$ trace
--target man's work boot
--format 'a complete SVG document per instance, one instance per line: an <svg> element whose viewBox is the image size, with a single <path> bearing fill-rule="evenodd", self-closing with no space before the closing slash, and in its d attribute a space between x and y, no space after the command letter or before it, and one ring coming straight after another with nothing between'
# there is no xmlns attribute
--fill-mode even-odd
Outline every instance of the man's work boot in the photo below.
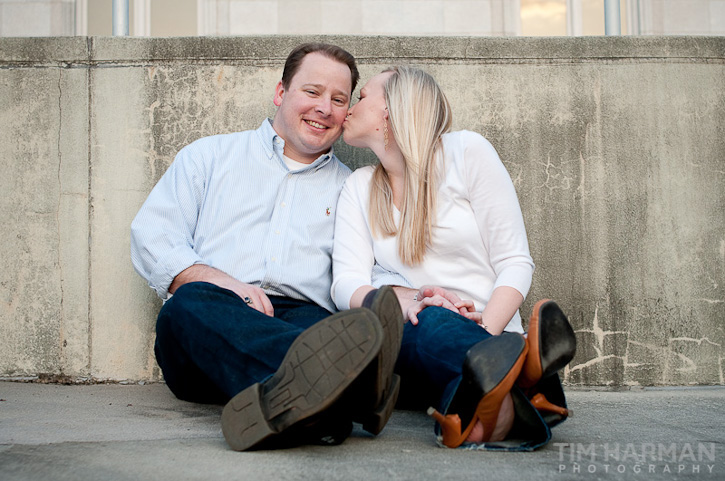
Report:
<svg viewBox="0 0 725 481"><path fill-rule="evenodd" d="M391 286L384 286L379 289L371 291L363 300L362 307L369 309L377 316L384 331L383 345L378 355L350 389L354 404L353 421L361 423L366 431L376 435L380 433L392 414L397 400L400 388L400 377L393 372L400 349L403 332L403 314L396 296Z"/></svg>
<svg viewBox="0 0 725 481"><path fill-rule="evenodd" d="M241 451L274 443L274 438L283 434L286 430L297 431L333 405L353 382L380 353L384 337L383 330L376 316L367 309L354 309L333 315L315 324L301 333L292 344L275 374L264 382L255 384L242 391L230 400L224 408L221 421L223 433L227 442L234 450Z"/></svg>

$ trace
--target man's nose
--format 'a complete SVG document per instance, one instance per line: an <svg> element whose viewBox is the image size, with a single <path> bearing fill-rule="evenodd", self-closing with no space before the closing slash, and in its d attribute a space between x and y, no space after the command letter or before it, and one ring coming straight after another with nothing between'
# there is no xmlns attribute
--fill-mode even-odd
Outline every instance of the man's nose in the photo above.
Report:
<svg viewBox="0 0 725 481"><path fill-rule="evenodd" d="M323 115L328 116L331 114L332 108L332 99L327 97L321 96L318 101L316 108L317 111Z"/></svg>

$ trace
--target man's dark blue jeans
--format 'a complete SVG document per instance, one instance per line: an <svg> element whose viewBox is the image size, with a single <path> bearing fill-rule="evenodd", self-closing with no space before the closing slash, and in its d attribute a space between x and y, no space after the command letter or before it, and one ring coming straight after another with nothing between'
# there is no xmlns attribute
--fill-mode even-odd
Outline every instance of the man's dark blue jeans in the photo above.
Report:
<svg viewBox="0 0 725 481"><path fill-rule="evenodd" d="M248 386L266 379L277 370L292 343L302 331L328 316L330 312L312 303L285 297L269 296L275 311L272 318L250 307L232 291L205 282L196 282L182 285L162 308L157 319L155 353L167 384L176 397L188 401L206 403L224 403ZM458 381L468 348L491 335L476 324L449 310L437 307L430 307L419 313L419 325L405 324L403 340L396 370L402 376L402 403L423 407L440 405L445 390Z"/></svg>
<svg viewBox="0 0 725 481"><path fill-rule="evenodd" d="M328 311L312 303L285 297L269 296L275 312L273 318L250 307L233 292L208 283L195 282L181 286L162 308L157 319L155 353L168 387L180 399L193 402L222 404L250 385L264 380L275 373L292 343L302 331L330 315Z"/></svg>

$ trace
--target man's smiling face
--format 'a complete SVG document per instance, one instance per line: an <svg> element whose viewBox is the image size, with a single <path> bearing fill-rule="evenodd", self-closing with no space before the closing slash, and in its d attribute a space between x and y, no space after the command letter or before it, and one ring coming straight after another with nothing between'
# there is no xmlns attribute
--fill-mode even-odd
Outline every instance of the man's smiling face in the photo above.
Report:
<svg viewBox="0 0 725 481"><path fill-rule="evenodd" d="M291 80L286 90L281 81L277 86L273 103L279 107L273 121L274 130L285 140L284 154L294 160L304 163L311 163L318 157L329 150L333 142L339 138L349 105L352 85L351 72L347 65L317 52L313 52L304 57L297 72Z"/></svg>

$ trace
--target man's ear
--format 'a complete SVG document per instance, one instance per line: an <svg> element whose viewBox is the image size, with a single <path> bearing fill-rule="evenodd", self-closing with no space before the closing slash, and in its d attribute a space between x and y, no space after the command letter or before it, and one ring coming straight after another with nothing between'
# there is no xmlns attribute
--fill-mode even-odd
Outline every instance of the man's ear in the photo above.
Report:
<svg viewBox="0 0 725 481"><path fill-rule="evenodd" d="M277 85L275 91L275 93L273 101L275 106L279 107L281 104L284 96L285 90L282 81L280 81Z"/></svg>

